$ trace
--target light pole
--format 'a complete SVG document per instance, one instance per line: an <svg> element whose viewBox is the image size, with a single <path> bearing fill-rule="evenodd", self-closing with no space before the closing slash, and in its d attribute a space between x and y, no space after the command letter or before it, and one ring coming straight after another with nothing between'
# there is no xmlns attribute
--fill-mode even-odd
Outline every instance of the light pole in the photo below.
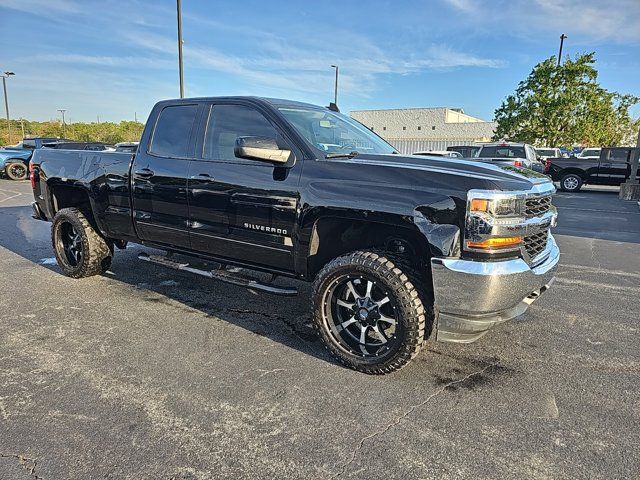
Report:
<svg viewBox="0 0 640 480"><path fill-rule="evenodd" d="M338 83L339 67L336 65L331 65L332 68L335 68L335 80L334 99L334 103L337 107L338 86Z"/></svg>
<svg viewBox="0 0 640 480"><path fill-rule="evenodd" d="M182 29L181 0L177 0L177 23L178 45L179 76L180 88L180 98L184 98L184 89L183 66L183 52Z"/></svg>
<svg viewBox="0 0 640 480"><path fill-rule="evenodd" d="M562 54L563 46L564 39L568 38L563 32L560 37L560 44L558 57L557 66L559 67L561 63Z"/></svg>
<svg viewBox="0 0 640 480"><path fill-rule="evenodd" d="M65 128L65 115L66 109L58 109L57 111L61 112L62 118L62 128L63 132L62 137L64 138L66 137Z"/></svg>
<svg viewBox="0 0 640 480"><path fill-rule="evenodd" d="M13 143L12 142L11 126L10 121L10 116L8 104L8 99L6 83L6 78L7 78L16 74L10 71L5 71L2 76L3 84L4 96L6 115L8 130L8 134L9 144Z"/></svg>

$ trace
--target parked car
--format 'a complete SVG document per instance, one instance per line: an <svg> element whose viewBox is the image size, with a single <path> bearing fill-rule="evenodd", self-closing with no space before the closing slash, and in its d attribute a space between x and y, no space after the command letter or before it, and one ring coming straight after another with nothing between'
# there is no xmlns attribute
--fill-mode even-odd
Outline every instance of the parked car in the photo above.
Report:
<svg viewBox="0 0 640 480"><path fill-rule="evenodd" d="M572 192L579 191L583 185L588 184L617 186L629 179L631 172L631 163L633 156L639 154L640 148L636 147L599 148L599 157L595 158L591 156L562 158L550 158L546 160L545 171L553 180L559 182L561 190ZM640 171L637 177L640 181Z"/></svg>
<svg viewBox="0 0 640 480"><path fill-rule="evenodd" d="M417 152L413 153L413 155L424 156L433 156L453 158L462 158L462 156L459 152L451 151L419 151L421 152Z"/></svg>
<svg viewBox="0 0 640 480"><path fill-rule="evenodd" d="M70 277L79 278L104 273L111 265L115 246L122 248L131 241L188 257L140 255L141 260L243 286L257 292L285 295L297 294L296 288L272 282L279 275L313 282L313 323L330 353L348 367L371 374L385 374L402 367L416 355L429 335L440 341L473 342L497 324L522 314L552 283L560 252L550 232L557 215L551 201L555 189L551 181L528 170L438 158L404 156L360 123L329 109L293 101L248 97L224 97L161 101L152 110L136 154L40 149L31 162L34 217L52 222L52 243L59 268ZM189 256L271 273L271 280L261 280L242 271L191 265Z"/></svg>
<svg viewBox="0 0 640 480"><path fill-rule="evenodd" d="M115 149L116 152L135 153L137 150L138 146L138 142L122 142L114 145Z"/></svg>
<svg viewBox="0 0 640 480"><path fill-rule="evenodd" d="M473 145L463 145L465 146L459 145L461 146L450 146L445 149L448 151L454 151L460 153L462 157L467 158L475 157L481 146Z"/></svg>
<svg viewBox="0 0 640 480"><path fill-rule="evenodd" d="M512 165L516 167L528 168L541 173L544 169L544 165L539 159L534 147L528 144L522 143L500 142L498 143L490 143L482 145L476 155L476 158L489 163L504 165Z"/></svg>
<svg viewBox="0 0 640 480"><path fill-rule="evenodd" d="M537 148L536 146L535 150L539 158L543 162L548 158L561 157L566 156L562 152L560 148L543 147Z"/></svg>
<svg viewBox="0 0 640 480"><path fill-rule="evenodd" d="M12 180L25 180L28 176L28 164L34 150L42 148L44 144L65 141L64 139L60 139L48 137L38 137L25 139L17 144L12 146L8 146L0 149L0 175L6 176Z"/></svg>
<svg viewBox="0 0 640 480"><path fill-rule="evenodd" d="M600 157L601 152L602 148L584 148L577 154L577 158L582 158L599 159Z"/></svg>

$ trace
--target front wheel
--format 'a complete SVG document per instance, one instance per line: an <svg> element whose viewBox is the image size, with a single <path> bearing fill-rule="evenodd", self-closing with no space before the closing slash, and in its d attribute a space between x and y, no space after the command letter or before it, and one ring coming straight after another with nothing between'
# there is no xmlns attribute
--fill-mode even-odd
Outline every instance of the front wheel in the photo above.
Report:
<svg viewBox="0 0 640 480"><path fill-rule="evenodd" d="M6 165L5 170L7 176L12 180L25 180L28 176L28 171L27 167L24 163L19 161L15 161L10 163Z"/></svg>
<svg viewBox="0 0 640 480"><path fill-rule="evenodd" d="M324 267L314 282L313 299L314 324L330 353L346 366L368 374L386 374L401 368L417 355L422 345L427 321L427 317L418 288L391 258L374 252L359 251L336 258Z"/></svg>
<svg viewBox="0 0 640 480"><path fill-rule="evenodd" d="M57 262L64 274L73 278L80 278L102 274L110 268L113 255L113 247L96 231L82 211L76 208L64 208L57 212L53 220L51 233L53 246Z"/></svg>
<svg viewBox="0 0 640 480"><path fill-rule="evenodd" d="M560 182L560 186L561 190L569 192L575 192L579 191L583 183L582 179L579 175L571 173L573 174L568 174L563 176Z"/></svg>

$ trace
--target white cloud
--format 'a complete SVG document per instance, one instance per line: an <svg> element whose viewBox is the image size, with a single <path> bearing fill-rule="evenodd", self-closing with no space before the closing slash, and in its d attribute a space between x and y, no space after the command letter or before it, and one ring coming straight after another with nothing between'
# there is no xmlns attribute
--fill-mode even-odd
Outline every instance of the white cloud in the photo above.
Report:
<svg viewBox="0 0 640 480"><path fill-rule="evenodd" d="M445 0L451 7L467 17L469 24L468 28L482 30L489 25L493 28L499 28L507 34L516 34L520 36L537 35L541 32L563 32L576 37L582 43L592 43L611 41L619 43L632 42L640 42L640 0L462 0Z"/></svg>
<svg viewBox="0 0 640 480"><path fill-rule="evenodd" d="M476 3L472 0L446 0L450 5L459 10L466 12L471 12L476 10Z"/></svg>
<svg viewBox="0 0 640 480"><path fill-rule="evenodd" d="M302 93L316 93L327 88L327 82L332 79L331 63L341 66L341 92L362 97L370 96L376 88L377 76L385 74L409 74L431 69L435 70L452 69L465 67L498 68L504 66L505 62L457 51L445 45L432 45L426 48L422 56L403 58L399 53L389 54L363 36L341 32L342 40L339 44L321 35L293 45L288 41L271 35L267 38L262 38L253 47L254 54L241 56L224 53L216 49L186 41L184 45L185 63L192 67L212 70L235 76L239 79L261 88L265 87ZM175 39L153 33L137 31L126 34L128 42L158 54L175 57ZM328 48L319 47L326 44Z"/></svg>
<svg viewBox="0 0 640 480"><path fill-rule="evenodd" d="M67 14L80 12L80 6L69 0L0 0L0 7L8 8L40 16L49 17L59 13Z"/></svg>

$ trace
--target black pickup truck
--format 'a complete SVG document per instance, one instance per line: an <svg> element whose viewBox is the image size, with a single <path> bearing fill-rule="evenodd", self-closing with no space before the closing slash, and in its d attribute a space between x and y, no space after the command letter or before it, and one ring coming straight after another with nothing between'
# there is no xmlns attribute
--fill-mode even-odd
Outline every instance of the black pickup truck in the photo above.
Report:
<svg viewBox="0 0 640 480"><path fill-rule="evenodd" d="M248 97L224 97L162 101L150 113L137 153L38 150L31 161L35 218L52 221L52 241L59 266L66 275L76 278L99 274L110 267L115 248L134 242L168 251L167 256L140 254L143 260L248 287L254 291L288 295L297 291L272 281L279 275L313 282L313 314L315 326L330 352L347 366L371 374L386 374L410 362L430 335L441 341L473 342L495 325L519 315L551 284L560 254L550 231L557 214L550 201L555 190L549 179L532 171L440 158L403 156L367 128L334 110L291 101ZM201 258L219 263L217 269L194 266ZM269 272L269 280L262 280L246 270Z"/></svg>
<svg viewBox="0 0 640 480"><path fill-rule="evenodd" d="M628 180L631 174L631 163L635 155L640 154L640 147L614 147L601 149L599 158L589 157L566 157L547 158L544 172L555 181L559 182L561 190L571 192L579 191L582 186L586 184L617 186ZM640 169L637 176L640 181Z"/></svg>

